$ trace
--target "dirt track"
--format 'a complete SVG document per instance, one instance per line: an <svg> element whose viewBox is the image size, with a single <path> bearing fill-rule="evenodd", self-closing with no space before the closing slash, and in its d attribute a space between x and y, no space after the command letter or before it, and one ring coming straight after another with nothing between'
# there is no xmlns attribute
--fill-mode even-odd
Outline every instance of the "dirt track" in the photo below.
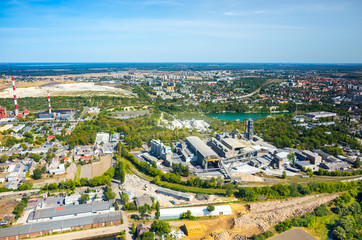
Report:
<svg viewBox="0 0 362 240"><path fill-rule="evenodd" d="M113 234L117 234L124 230L129 229L124 225L116 225L118 226L102 227L93 229L85 230L74 232L64 233L56 235L52 235L43 237L39 237L35 239L46 240L61 240L68 239L66 240L77 239L84 239L92 237L108 235Z"/></svg>

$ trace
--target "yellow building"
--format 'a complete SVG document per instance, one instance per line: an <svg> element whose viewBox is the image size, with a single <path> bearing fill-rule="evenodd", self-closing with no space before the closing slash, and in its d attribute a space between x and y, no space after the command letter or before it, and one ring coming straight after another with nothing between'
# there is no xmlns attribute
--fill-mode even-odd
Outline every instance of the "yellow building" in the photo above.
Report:
<svg viewBox="0 0 362 240"><path fill-rule="evenodd" d="M185 228L187 236L194 236L201 235L203 232L203 227L199 222L193 221L191 222L189 222L185 223Z"/></svg>

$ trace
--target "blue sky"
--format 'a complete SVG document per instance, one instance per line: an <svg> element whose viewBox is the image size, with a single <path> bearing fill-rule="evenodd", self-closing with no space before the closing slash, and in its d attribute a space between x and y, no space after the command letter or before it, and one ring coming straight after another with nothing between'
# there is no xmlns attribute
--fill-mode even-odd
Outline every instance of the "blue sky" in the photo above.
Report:
<svg viewBox="0 0 362 240"><path fill-rule="evenodd" d="M319 63L362 63L362 0L356 0L145 0L0 0L0 62L266 62Z"/></svg>

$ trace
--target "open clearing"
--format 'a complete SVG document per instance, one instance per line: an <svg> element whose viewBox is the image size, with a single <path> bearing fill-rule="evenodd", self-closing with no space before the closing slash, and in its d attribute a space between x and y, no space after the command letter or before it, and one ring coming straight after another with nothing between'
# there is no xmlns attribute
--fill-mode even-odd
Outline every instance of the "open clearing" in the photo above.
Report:
<svg viewBox="0 0 362 240"><path fill-rule="evenodd" d="M92 178L96 176L100 176L111 167L112 161L112 156L108 155L106 156L101 156L101 157L100 161L89 164L83 165L81 168L81 172L80 177L83 178L88 178L88 179Z"/></svg>
<svg viewBox="0 0 362 240"><path fill-rule="evenodd" d="M13 197L4 196L0 201L0 219L4 219L10 221L8 220L13 220L13 217L10 217L10 214L11 216L14 209L18 204L19 202L15 200L17 199L21 199L21 196L11 196Z"/></svg>
<svg viewBox="0 0 362 240"><path fill-rule="evenodd" d="M82 82L74 83L52 82L42 82L42 85L31 84L27 84L31 87L21 87L21 84L16 88L17 94L19 98L26 97L43 97L47 96L47 90L49 90L52 96L57 96L74 95L74 93L82 93L82 95L96 94L101 95L110 95L114 96L117 95L130 96L134 96L134 94L124 89L111 86L105 84L101 85L90 82L91 83ZM0 97L3 98L13 98L13 92L11 86L6 88L1 92Z"/></svg>

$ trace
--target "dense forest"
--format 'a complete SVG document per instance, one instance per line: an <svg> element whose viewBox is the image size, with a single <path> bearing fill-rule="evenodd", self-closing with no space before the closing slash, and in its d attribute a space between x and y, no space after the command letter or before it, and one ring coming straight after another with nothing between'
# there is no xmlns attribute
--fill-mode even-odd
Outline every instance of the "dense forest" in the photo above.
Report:
<svg viewBox="0 0 362 240"><path fill-rule="evenodd" d="M255 124L255 132L259 135L266 141L274 143L277 148L289 147L301 149L317 149L324 148L324 150L334 155L342 153L336 149L334 145L340 142L348 143L351 147L362 150L362 146L357 139L352 136L348 135L345 125L339 124L328 126L321 126L310 129L300 126L296 126L291 123L292 115L284 115L271 118L258 119ZM330 145L329 147L325 147L325 145Z"/></svg>

